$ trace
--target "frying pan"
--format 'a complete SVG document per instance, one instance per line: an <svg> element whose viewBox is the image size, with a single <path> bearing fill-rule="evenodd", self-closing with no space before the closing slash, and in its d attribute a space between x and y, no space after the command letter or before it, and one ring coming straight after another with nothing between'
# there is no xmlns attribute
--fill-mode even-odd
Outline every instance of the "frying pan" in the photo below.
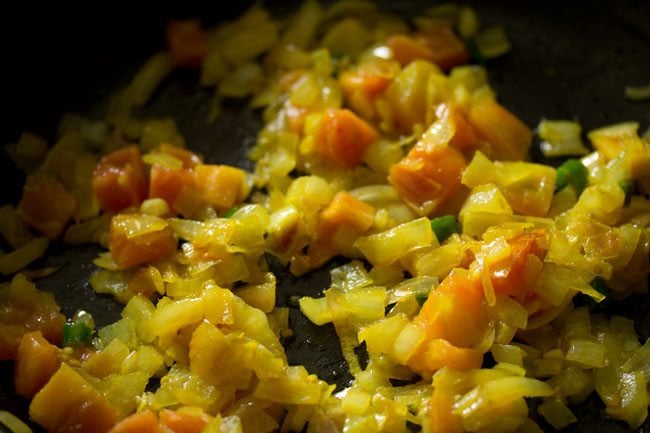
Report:
<svg viewBox="0 0 650 433"><path fill-rule="evenodd" d="M542 118L579 120L585 130L625 120L639 120L642 131L650 126L650 103L625 100L623 94L625 85L647 85L650 81L650 3L638 0L550 2L497 0L488 4L470 0L483 23L503 25L513 46L512 53L488 63L489 78L501 101L532 127ZM23 130L34 131L53 141L59 116L70 110L99 118L109 94L128 82L131 75L147 57L163 46L164 25L170 18L203 17L208 25L237 16L248 4L215 2L152 7L115 5L111 3L74 8L34 9L32 5L13 5L0 30L3 60L3 119L0 123L0 145L16 141ZM222 117L209 126L205 121L212 91L199 87L195 73L179 70L163 83L143 115L174 117L190 148L204 155L206 162L231 164L251 169L246 156L262 124L259 113L248 108L245 102L227 101ZM321 378L342 387L351 381L332 326L317 327L305 319L292 302L293 296L318 295L329 284L328 270L344 262L338 258L322 269L296 279L271 258L271 265L278 278L278 305L291 307L290 322L296 336L284 342L291 365L301 363ZM53 292L67 317L82 308L93 314L99 327L117 320L121 307L110 298L94 294L87 281L98 247L86 246L70 249L55 244L42 264L62 266L56 274L38 281L39 288ZM604 418L603 405L594 396L573 410L579 420L562 432L618 433L631 431L625 424ZM602 311L634 319L638 335L645 340L650 334L650 303L647 294L619 302L609 302ZM8 410L27 420L28 402L13 393L11 362L0 363L0 409ZM3 154L0 161L3 184L0 204L18 202L23 176ZM421 1L385 1L380 6L411 16L431 4ZM299 2L266 2L273 11L281 13L297 6ZM533 159L546 162L534 145ZM650 432L650 419L637 432ZM544 431L555 431L541 420ZM34 424L34 431L43 431Z"/></svg>

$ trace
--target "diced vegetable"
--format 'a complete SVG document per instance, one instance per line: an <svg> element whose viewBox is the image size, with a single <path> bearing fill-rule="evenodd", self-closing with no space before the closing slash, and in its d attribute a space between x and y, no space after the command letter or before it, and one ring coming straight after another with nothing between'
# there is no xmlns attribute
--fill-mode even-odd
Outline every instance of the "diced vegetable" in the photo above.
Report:
<svg viewBox="0 0 650 433"><path fill-rule="evenodd" d="M115 261L120 268L127 268L139 264L168 257L175 251L177 242L169 225L165 220L154 216L133 214L124 214L113 217L109 234L109 248Z"/></svg>
<svg viewBox="0 0 650 433"><path fill-rule="evenodd" d="M587 185L587 169L578 159L569 159L560 166L557 170L557 177L555 189L558 191L571 184L576 189L577 195L581 193Z"/></svg>
<svg viewBox="0 0 650 433"><path fill-rule="evenodd" d="M460 233L460 229L456 220L453 215L447 215L438 217L431 220L431 227L434 232L439 243L442 243L449 238L452 234L456 233Z"/></svg>
<svg viewBox="0 0 650 433"><path fill-rule="evenodd" d="M70 193L66 191L62 184L52 178L38 174L28 176L23 191L20 203L17 208L17 212L28 224L41 232L51 239L57 239L63 232L66 225L73 216L77 206L77 201Z"/></svg>
<svg viewBox="0 0 650 433"><path fill-rule="evenodd" d="M92 182L94 192L99 201L101 206L105 211L116 212L131 206L139 205L146 197L147 191L147 182L145 168L140 152L137 147L131 146L116 151L102 158L94 170Z"/></svg>
<svg viewBox="0 0 650 433"><path fill-rule="evenodd" d="M56 432L74 431L79 432L108 432L118 419L116 409L105 400L98 391L93 388L85 379L66 364L62 364L58 370L47 383L36 395L32 401L29 408L30 416L49 431Z"/></svg>
<svg viewBox="0 0 650 433"><path fill-rule="evenodd" d="M31 399L50 379L58 369L60 362L56 346L49 343L42 335L40 331L28 333L23 335L17 350L16 361L14 369L14 382L17 394Z"/></svg>
<svg viewBox="0 0 650 433"><path fill-rule="evenodd" d="M522 160L526 158L532 142L532 132L520 119L493 100L483 99L473 104L469 114L469 122L475 129L480 137L488 142L492 148L492 153L491 157L497 160Z"/></svg>
<svg viewBox="0 0 650 433"><path fill-rule="evenodd" d="M65 317L61 314L52 294L38 290L35 285L28 280L23 275L19 274L13 278L11 283L0 288L0 343L0 360L15 359L20 342L24 334L35 331L41 331L42 335L51 343L58 345L61 341L63 324L65 323Z"/></svg>
<svg viewBox="0 0 650 433"><path fill-rule="evenodd" d="M367 148L377 138L377 134L372 127L349 110L343 109L325 111L314 138L315 151L323 158L337 167L346 168L352 168L360 163Z"/></svg>
<svg viewBox="0 0 650 433"><path fill-rule="evenodd" d="M422 138L402 160L390 168L388 180L398 191L400 195L410 207L420 215L430 215L443 206L456 194L461 190L461 177L466 164L462 155L455 149L448 144L454 135L454 126L445 119L440 119L431 126Z"/></svg>
<svg viewBox="0 0 650 433"><path fill-rule="evenodd" d="M79 322L75 323L66 323L63 328L63 339L62 344L64 347L69 346L86 345L90 344L92 337L92 331L86 324Z"/></svg>

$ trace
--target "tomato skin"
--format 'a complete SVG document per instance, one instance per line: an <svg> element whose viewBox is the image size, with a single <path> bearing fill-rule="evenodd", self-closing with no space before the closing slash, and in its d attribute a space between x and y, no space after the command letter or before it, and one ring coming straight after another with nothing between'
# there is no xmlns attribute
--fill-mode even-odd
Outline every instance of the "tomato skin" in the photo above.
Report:
<svg viewBox="0 0 650 433"><path fill-rule="evenodd" d="M117 265L122 269L131 267L136 265L169 257L176 251L177 242L169 225L164 219L155 216L135 214L122 214L112 217L109 233L109 249Z"/></svg>
<svg viewBox="0 0 650 433"><path fill-rule="evenodd" d="M147 196L147 184L146 169L139 149L135 146L130 146L118 150L103 157L94 170L92 180L92 188L103 210L109 212L118 212L126 208L139 205Z"/></svg>
<svg viewBox="0 0 650 433"><path fill-rule="evenodd" d="M360 163L368 146L377 139L377 132L367 123L351 111L346 109L330 109L324 113L322 120L314 136L315 151L327 161L340 168L353 168Z"/></svg>
<svg viewBox="0 0 650 433"><path fill-rule="evenodd" d="M200 66L207 54L209 50L207 37L199 20L183 20L181 21L170 21L167 26L166 31L167 42L172 58L177 66L195 68Z"/></svg>

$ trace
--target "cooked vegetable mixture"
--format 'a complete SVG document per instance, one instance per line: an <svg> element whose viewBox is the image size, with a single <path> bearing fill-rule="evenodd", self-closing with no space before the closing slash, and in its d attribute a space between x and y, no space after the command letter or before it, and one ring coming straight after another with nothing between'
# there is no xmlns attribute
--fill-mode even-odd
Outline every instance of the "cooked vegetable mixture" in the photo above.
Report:
<svg viewBox="0 0 650 433"><path fill-rule="evenodd" d="M650 139L638 136L638 123L623 123L587 132L589 143L582 143L580 125L570 121L542 119L537 129L546 155L572 157L557 168L528 161L533 131L497 100L481 64L511 49L502 28L482 28L472 8L446 5L426 10L411 25L363 0L345 0L324 8L315 0L306 0L294 15L278 22L259 3L231 22L206 30L199 21L172 21L167 28L168 49L153 56L111 103L102 122L66 115L54 145L26 132L10 150L15 162L28 173L19 204L0 208L0 233L13 251L0 256L0 272L13 278L0 286L0 359L15 359L15 390L31 400L30 417L50 432L144 433L385 432L541 432L528 413L534 411L558 430L577 420L570 406L597 392L608 415L636 428L646 420L649 402L650 343L638 340L632 320L589 313L602 300L647 292L650 248ZM196 68L202 85L217 88L209 119L217 117L223 98L246 98L261 111L265 123L249 156L256 162L253 174L236 167L206 163L179 134L172 119L139 119L135 109L146 105L161 81L175 68ZM298 299L301 312L316 325L333 323L354 382L340 391L299 365L289 365L281 340L291 334L287 308L276 308L276 279L266 260L271 254L297 276L311 271L342 255L351 261L332 270L330 287L319 297ZM94 242L106 247L89 282L97 293L112 295L124 305L120 320L99 330L87 311L65 319L51 294L37 290L33 280L55 269L23 270L57 241L73 245ZM10 413L0 411L0 420L18 433L30 430ZM368 361L357 356L363 344Z"/></svg>

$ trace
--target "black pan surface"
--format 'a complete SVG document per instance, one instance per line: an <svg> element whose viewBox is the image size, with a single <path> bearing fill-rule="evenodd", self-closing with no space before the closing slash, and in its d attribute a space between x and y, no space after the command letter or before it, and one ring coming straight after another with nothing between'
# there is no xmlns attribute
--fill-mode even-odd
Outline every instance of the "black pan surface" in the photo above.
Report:
<svg viewBox="0 0 650 433"><path fill-rule="evenodd" d="M650 84L650 3L638 0L550 2L501 0L488 3L471 0L484 24L502 24L514 46L511 53L488 64L489 78L501 101L532 127L543 117L578 120L585 130L625 120L639 120L642 131L650 126L650 102L632 102L623 97L625 86ZM190 4L150 7L106 3L75 7L34 9L33 5L18 5L4 16L0 37L3 59L2 77L4 112L0 127L0 145L16 141L23 130L35 131L52 141L60 115L69 111L100 117L108 94L124 85L140 64L163 45L164 24L171 18L201 16L209 25L232 17L243 10L246 4ZM212 91L199 87L195 73L178 70L165 82L143 114L150 116L174 116L189 146L211 163L223 163L252 168L246 156L262 123L259 114L240 101L229 101L217 122L209 126L205 121ZM278 278L278 305L291 307L291 323L296 336L284 343L291 364L302 364L325 380L344 387L351 379L341 355L332 326L317 327L306 320L291 302L292 295L318 295L328 284L328 270L344 261L334 261L324 269L296 278L272 262ZM69 250L55 244L46 263L63 265L58 273L38 281L39 288L53 292L67 317L82 308L92 313L100 327L118 319L120 306L110 298L94 294L87 281L98 249L91 245ZM579 421L562 432L614 433L631 431L622 423L606 419L597 397L573 409ZM639 337L646 339L650 334L650 304L648 295L638 296L621 303L609 303L604 312L634 318ZM10 362L0 363L0 409L8 410L27 420L27 401L14 395ZM0 171L4 185L0 194L0 204L17 203L23 178L3 154L0 158ZM421 1L383 1L381 6L412 16L432 3ZM267 2L272 9L281 12L297 6L299 2ZM649 419L637 432L650 432ZM533 158L541 160L540 152L533 150ZM544 430L555 431L541 421Z"/></svg>

